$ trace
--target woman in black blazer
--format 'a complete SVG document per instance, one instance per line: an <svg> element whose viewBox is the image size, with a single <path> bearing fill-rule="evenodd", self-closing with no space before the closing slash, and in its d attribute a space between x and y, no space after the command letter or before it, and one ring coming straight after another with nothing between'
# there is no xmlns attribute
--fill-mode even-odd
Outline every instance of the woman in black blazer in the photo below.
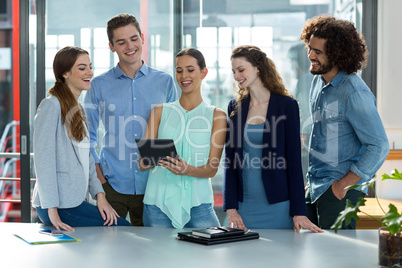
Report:
<svg viewBox="0 0 402 268"><path fill-rule="evenodd" d="M231 58L234 77L238 84L238 98L230 101L228 109L228 131L226 148L224 187L224 206L230 226L243 229L250 228L291 228L295 227L298 232L303 227L314 232L323 232L319 228L309 221L306 215L304 192L304 184L301 165L300 123L298 103L287 92L272 60L268 58L264 52L257 47L248 45L235 48L232 53Z"/></svg>

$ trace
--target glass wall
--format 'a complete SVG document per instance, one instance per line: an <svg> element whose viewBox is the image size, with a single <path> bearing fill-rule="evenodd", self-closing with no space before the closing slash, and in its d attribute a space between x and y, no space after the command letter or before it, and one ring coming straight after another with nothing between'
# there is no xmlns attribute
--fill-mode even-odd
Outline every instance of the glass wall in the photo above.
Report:
<svg viewBox="0 0 402 268"><path fill-rule="evenodd" d="M12 27L9 1L0 1L0 153L16 152L16 138L15 140L17 123L13 122L12 105L13 99L12 92ZM17 159L8 159L0 157L0 177L15 177ZM11 199L17 195L17 184L14 182L0 180L0 199ZM10 203L0 203L0 222L7 221L11 218L7 212L17 206Z"/></svg>
<svg viewBox="0 0 402 268"><path fill-rule="evenodd" d="M12 118L12 85L11 81L12 77L12 60L11 37L11 29L0 29L0 132L3 133L7 123L11 122Z"/></svg>
<svg viewBox="0 0 402 268"><path fill-rule="evenodd" d="M46 0L46 88L52 87L54 80L54 76L52 70L53 57L60 48L70 45L82 47L88 51L93 65L94 77L108 70L116 65L118 61L117 55L110 52L106 30L107 21L114 16L120 13L128 13L132 14L140 21L141 29L145 36L145 41L143 54L143 58L148 65L152 66L172 74L173 66L172 58L173 50L173 42L171 38L172 28L172 1L160 0L151 1L145 0L122 0L116 5L106 0L87 0L83 8L82 1L77 0L65 1L54 1Z"/></svg>
<svg viewBox="0 0 402 268"><path fill-rule="evenodd" d="M7 124L11 122L13 118L12 115L12 46L12 33L11 10L11 5L10 1L2 0L4 1L0 1L0 136L3 134ZM6 152L10 146L11 140L6 143L4 142L0 144L0 152ZM0 172L3 167L0 163Z"/></svg>

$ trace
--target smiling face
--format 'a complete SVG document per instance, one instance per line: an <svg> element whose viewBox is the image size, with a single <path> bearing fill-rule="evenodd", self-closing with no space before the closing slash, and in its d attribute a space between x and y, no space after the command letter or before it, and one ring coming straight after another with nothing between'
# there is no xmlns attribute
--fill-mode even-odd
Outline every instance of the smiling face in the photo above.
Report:
<svg viewBox="0 0 402 268"><path fill-rule="evenodd" d="M188 55L184 55L176 58L176 79L182 91L182 94L187 94L196 91L200 92L201 88L201 84L207 73L207 67L201 70L199 64L198 66L197 60L193 57Z"/></svg>
<svg viewBox="0 0 402 268"><path fill-rule="evenodd" d="M92 64L88 55L84 53L78 55L77 59L71 69L71 70L63 74L64 79L66 84L72 92L76 97L80 95L81 91L90 89L90 81L93 75Z"/></svg>
<svg viewBox="0 0 402 268"><path fill-rule="evenodd" d="M311 36L310 41L308 45L308 57L311 64L309 70L311 74L318 75L323 75L324 79L328 82L334 77L333 73L336 68L335 68L333 63L329 61L325 49L326 39L319 38L317 37Z"/></svg>
<svg viewBox="0 0 402 268"><path fill-rule="evenodd" d="M112 52L116 52L118 56L119 60L119 64L121 68L135 68L139 69L142 64L141 52L142 54L142 46L144 43L143 38L143 34L140 34L137 28L132 24L130 24L125 26L118 28L113 31L113 44L109 42L109 46Z"/></svg>
<svg viewBox="0 0 402 268"><path fill-rule="evenodd" d="M243 57L239 57L237 58L233 58L231 62L232 62L232 70L234 79L238 82L240 88L250 88L257 83L259 84L261 83L260 79L258 75L259 71L257 67L255 67Z"/></svg>

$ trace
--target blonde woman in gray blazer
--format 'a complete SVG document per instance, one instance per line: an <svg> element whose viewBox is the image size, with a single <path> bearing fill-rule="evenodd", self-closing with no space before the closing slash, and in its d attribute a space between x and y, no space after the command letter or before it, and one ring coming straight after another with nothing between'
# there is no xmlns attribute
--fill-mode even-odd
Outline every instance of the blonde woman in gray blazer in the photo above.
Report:
<svg viewBox="0 0 402 268"><path fill-rule="evenodd" d="M90 81L93 75L90 59L87 51L77 47L65 47L56 54L53 64L53 69L57 83L49 91L50 96L42 101L38 108L34 121L34 131L33 144L35 168L37 180L33 195L33 203L42 222L47 225L52 225L58 230L74 231L73 227L82 226L122 225L131 226L129 222L119 217L116 212L107 201L102 186L96 175L94 160L89 150L89 137L85 117L78 102L81 91L90 89ZM88 193L97 201L97 207L85 201Z"/></svg>

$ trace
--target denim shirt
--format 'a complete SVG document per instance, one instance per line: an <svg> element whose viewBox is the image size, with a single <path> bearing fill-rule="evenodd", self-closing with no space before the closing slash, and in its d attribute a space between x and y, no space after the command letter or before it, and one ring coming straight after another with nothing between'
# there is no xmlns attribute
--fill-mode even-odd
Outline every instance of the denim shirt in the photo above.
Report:
<svg viewBox="0 0 402 268"><path fill-rule="evenodd" d="M149 115L152 108L160 103L175 101L178 97L172 78L169 74L148 67L144 61L142 66L137 72L134 79L124 74L119 65L93 79L91 83L91 88L86 94L84 103L86 116L89 123L89 128L91 144L91 151L96 163L99 163L103 174L115 191L124 194L144 194L149 171L141 172L137 166L139 154L135 141L136 138L142 138L145 132ZM94 147L98 145L98 128L101 122L106 130L102 140L100 156L98 156Z"/></svg>
<svg viewBox="0 0 402 268"><path fill-rule="evenodd" d="M362 179L356 184L361 184L371 178L384 162L389 152L389 146L387 137L379 115L376 108L376 101L374 96L362 79L357 74L348 74L340 71L333 80L325 85L325 82L319 74L314 77L310 93L310 101L312 132L310 137L308 177L312 203L314 202L331 186L334 181L342 179L350 170Z"/></svg>

